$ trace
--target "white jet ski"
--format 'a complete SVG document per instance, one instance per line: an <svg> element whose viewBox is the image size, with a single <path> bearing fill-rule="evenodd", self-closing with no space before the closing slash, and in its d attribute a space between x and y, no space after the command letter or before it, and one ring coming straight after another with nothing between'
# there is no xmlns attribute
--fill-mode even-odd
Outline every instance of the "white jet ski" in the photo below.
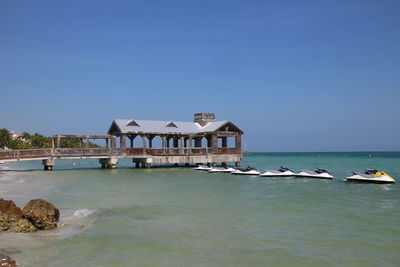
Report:
<svg viewBox="0 0 400 267"><path fill-rule="evenodd" d="M347 178L346 176L346 181L351 182L355 182L374 183L395 183L395 179L389 175L387 173L375 170L367 169L362 173L352 172Z"/></svg>
<svg viewBox="0 0 400 267"><path fill-rule="evenodd" d="M213 165L211 164L207 164L205 165L199 165L198 167L194 168L194 170L207 171L211 170L212 168L213 170Z"/></svg>
<svg viewBox="0 0 400 267"><path fill-rule="evenodd" d="M230 173L236 170L235 168L228 166L224 166L226 167L215 167L209 170L208 172L211 173Z"/></svg>
<svg viewBox="0 0 400 267"><path fill-rule="evenodd" d="M257 175L257 177L260 173L257 169L249 165L245 168L239 168L231 172L231 174L240 175Z"/></svg>
<svg viewBox="0 0 400 267"><path fill-rule="evenodd" d="M297 175L294 172L288 168L285 168L281 166L282 167L278 170L266 170L264 173L260 174L260 176L265 177L288 177Z"/></svg>
<svg viewBox="0 0 400 267"><path fill-rule="evenodd" d="M323 169L318 168L314 171L312 171L304 170L299 173L296 174L296 177L315 178L326 179L332 179L333 177L329 172Z"/></svg>

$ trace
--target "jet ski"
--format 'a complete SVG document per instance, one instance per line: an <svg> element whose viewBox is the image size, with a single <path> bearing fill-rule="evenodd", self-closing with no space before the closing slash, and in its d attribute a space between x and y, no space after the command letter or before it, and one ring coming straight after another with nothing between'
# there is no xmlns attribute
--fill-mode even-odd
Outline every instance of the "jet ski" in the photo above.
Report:
<svg viewBox="0 0 400 267"><path fill-rule="evenodd" d="M205 165L199 165L198 167L194 168L194 170L207 171L211 170L212 168L213 170L213 165L209 163Z"/></svg>
<svg viewBox="0 0 400 267"><path fill-rule="evenodd" d="M347 177L346 176L346 181L351 182L356 182L375 183L395 183L395 179L389 175L387 173L376 170L370 169L366 169L363 173L353 172Z"/></svg>
<svg viewBox="0 0 400 267"><path fill-rule="evenodd" d="M323 169L318 168L314 171L302 170L301 172L296 174L296 177L304 177L313 178L328 179L332 179L333 177L329 172Z"/></svg>
<svg viewBox="0 0 400 267"><path fill-rule="evenodd" d="M245 168L239 168L231 172L231 174L240 175L259 175L260 173L257 169L249 165Z"/></svg>
<svg viewBox="0 0 400 267"><path fill-rule="evenodd" d="M261 176L266 177L284 177L295 176L295 173L291 170L289 168L285 168L281 166L282 167L278 170L267 170L263 173L259 175Z"/></svg>
<svg viewBox="0 0 400 267"><path fill-rule="evenodd" d="M208 172L211 173L230 173L236 170L236 169L228 165L223 167L218 168L220 167L215 167L209 170Z"/></svg>

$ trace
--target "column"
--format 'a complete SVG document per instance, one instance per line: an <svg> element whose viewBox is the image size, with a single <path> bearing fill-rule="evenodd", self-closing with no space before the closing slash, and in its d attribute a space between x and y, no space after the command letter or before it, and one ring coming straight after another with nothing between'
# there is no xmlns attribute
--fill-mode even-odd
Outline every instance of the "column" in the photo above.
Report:
<svg viewBox="0 0 400 267"><path fill-rule="evenodd" d="M192 141L192 136L190 136L188 140L189 144L189 154L192 154L192 144L193 146Z"/></svg>
<svg viewBox="0 0 400 267"><path fill-rule="evenodd" d="M57 148L60 148L61 143L61 139L60 135L57 135Z"/></svg>
<svg viewBox="0 0 400 267"><path fill-rule="evenodd" d="M131 134L129 137L130 141L130 148L133 148L134 146L134 138Z"/></svg>
<svg viewBox="0 0 400 267"><path fill-rule="evenodd" d="M213 135L212 138L212 145L213 153L217 153L218 151L218 137L217 135Z"/></svg>
<svg viewBox="0 0 400 267"><path fill-rule="evenodd" d="M114 135L113 138L111 140L111 148L114 149L116 148L116 138Z"/></svg>
<svg viewBox="0 0 400 267"><path fill-rule="evenodd" d="M126 137L125 135L121 135L120 138L120 147L121 149L125 149L126 147Z"/></svg>
<svg viewBox="0 0 400 267"><path fill-rule="evenodd" d="M235 137L235 145L237 152L241 152L241 135L239 134L238 133Z"/></svg>
<svg viewBox="0 0 400 267"><path fill-rule="evenodd" d="M90 144L89 137L90 136L86 135L86 139L85 148L89 148Z"/></svg>
<svg viewBox="0 0 400 267"><path fill-rule="evenodd" d="M185 138L183 136L180 138L181 142L181 153L184 154L185 152L185 145L186 147L185 142Z"/></svg>

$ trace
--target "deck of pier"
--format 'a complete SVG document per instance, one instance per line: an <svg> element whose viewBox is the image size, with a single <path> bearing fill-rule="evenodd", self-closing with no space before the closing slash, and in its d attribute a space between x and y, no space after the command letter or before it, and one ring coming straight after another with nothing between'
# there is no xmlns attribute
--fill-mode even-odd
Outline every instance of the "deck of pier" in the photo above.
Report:
<svg viewBox="0 0 400 267"><path fill-rule="evenodd" d="M230 121L216 121L214 113L197 113L193 122L159 121L119 120L114 120L109 128L108 135L68 135L62 134L54 135L52 139L52 148L0 151L0 160L5 162L31 160L42 160L45 170L52 170L57 159L67 159L98 158L102 168L115 168L120 158L131 158L136 167L150 167L154 165L167 165L172 164L176 166L192 164L212 163L221 164L234 163L238 166L242 160L241 141L242 131ZM80 140L81 147L77 148L62 147L62 138L74 138ZM105 147L92 148L90 140L105 140ZM140 146L134 147L134 141L138 137L140 141ZM154 142L155 138L159 138L160 147L155 147ZM227 141L232 138L231 142Z"/></svg>

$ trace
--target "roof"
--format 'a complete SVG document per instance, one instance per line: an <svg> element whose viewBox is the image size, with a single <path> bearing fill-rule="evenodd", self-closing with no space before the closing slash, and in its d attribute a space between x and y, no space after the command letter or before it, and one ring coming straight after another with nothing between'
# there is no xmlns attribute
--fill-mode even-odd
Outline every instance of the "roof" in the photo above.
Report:
<svg viewBox="0 0 400 267"><path fill-rule="evenodd" d="M195 122L166 121L137 120L125 119L115 119L109 129L109 133L111 132L114 125L118 128L119 132L124 134L129 133L141 133L176 134L196 134L213 132L219 130L223 126L229 123L233 125L231 122L226 120L222 121L213 121L208 123L202 127L199 123ZM242 131L238 128L240 132Z"/></svg>

